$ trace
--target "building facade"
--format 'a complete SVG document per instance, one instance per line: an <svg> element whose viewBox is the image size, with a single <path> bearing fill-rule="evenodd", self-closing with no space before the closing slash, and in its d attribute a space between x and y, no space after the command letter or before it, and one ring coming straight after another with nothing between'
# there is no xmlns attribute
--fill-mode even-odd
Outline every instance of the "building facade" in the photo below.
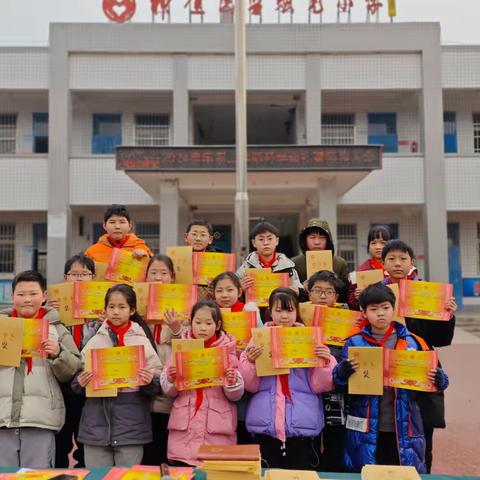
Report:
<svg viewBox="0 0 480 480"><path fill-rule="evenodd" d="M297 252L297 233L310 216L327 217L336 232L337 251L346 258L352 268L367 257L366 236L372 223L390 223L394 234L414 247L421 276L435 281L455 280L457 296L463 292L465 303L476 303L475 285L480 283L480 95L480 46L442 46L438 23L401 23L397 24L255 25L247 26L248 140L250 145L384 145L383 168L372 172L291 173L278 171L263 175L249 174L251 222L264 217L280 227L283 249L290 254ZM105 207L115 202L129 205L137 232L157 251L182 240L183 229L192 218L208 218L215 226L217 243L226 250L231 248L233 224L234 176L221 172L189 174L133 173L116 169L115 147L121 145L143 146L230 145L235 141L234 102L235 75L232 25L130 24L51 24L49 47L0 47L0 284L6 285L16 271L33 267L45 270L50 281L60 279L65 258L84 249L99 237Z"/></svg>

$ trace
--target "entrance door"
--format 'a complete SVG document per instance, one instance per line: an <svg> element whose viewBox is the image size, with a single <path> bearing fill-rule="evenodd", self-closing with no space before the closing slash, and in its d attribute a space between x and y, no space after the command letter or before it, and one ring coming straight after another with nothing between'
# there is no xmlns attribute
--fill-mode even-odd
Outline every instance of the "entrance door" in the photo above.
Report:
<svg viewBox="0 0 480 480"><path fill-rule="evenodd" d="M45 275L46 273L47 249L47 223L38 223L32 225L33 229L32 233L33 238L32 263L32 269L37 271Z"/></svg>
<svg viewBox="0 0 480 480"><path fill-rule="evenodd" d="M459 309L463 308L463 292L462 277L461 260L459 236L459 223L455 222L456 223L448 223L448 252L449 274L449 282L453 284L455 299Z"/></svg>

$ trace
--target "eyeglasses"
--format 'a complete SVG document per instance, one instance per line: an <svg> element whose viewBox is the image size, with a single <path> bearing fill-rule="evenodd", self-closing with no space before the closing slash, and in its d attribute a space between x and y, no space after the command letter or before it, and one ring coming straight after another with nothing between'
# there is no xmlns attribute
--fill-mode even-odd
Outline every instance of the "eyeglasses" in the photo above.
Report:
<svg viewBox="0 0 480 480"><path fill-rule="evenodd" d="M189 232L188 235L194 238L201 239L205 239L209 237L210 236L206 233Z"/></svg>
<svg viewBox="0 0 480 480"><path fill-rule="evenodd" d="M66 275L67 277L77 279L87 279L91 278L93 274L90 272L84 272L80 273L72 272L68 272Z"/></svg>
<svg viewBox="0 0 480 480"><path fill-rule="evenodd" d="M314 288L311 290L311 294L312 293L321 297L321 296L330 297L334 296L336 294L335 290L331 289L324 290L319 288Z"/></svg>

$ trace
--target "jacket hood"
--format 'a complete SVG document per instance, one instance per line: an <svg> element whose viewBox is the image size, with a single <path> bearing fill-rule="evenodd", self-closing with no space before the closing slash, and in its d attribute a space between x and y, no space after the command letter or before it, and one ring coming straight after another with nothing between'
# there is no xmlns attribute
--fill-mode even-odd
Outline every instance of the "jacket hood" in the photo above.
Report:
<svg viewBox="0 0 480 480"><path fill-rule="evenodd" d="M314 231L318 231L323 234L327 236L327 243L326 250L331 250L333 255L335 254L334 247L331 230L329 225L327 221L318 218L314 218L309 220L305 227L301 231L299 235L299 245L303 253L307 252L306 238L308 234Z"/></svg>
<svg viewBox="0 0 480 480"><path fill-rule="evenodd" d="M47 318L48 319L50 324L53 325L61 324L61 322L59 314L57 310L51 307L41 307L46 311L45 318ZM10 316L14 309L10 307L0 311L0 315L5 316Z"/></svg>

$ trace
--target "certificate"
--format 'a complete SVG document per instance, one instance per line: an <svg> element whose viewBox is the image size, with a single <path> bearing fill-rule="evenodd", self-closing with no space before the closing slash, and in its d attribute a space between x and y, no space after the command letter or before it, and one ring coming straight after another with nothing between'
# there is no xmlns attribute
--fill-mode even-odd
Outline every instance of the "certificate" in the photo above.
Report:
<svg viewBox="0 0 480 480"><path fill-rule="evenodd" d="M394 320L405 325L405 318L399 315L400 307L400 294L398 284L394 283L386 285L393 291L393 292L395 296L395 304L394 315L393 320Z"/></svg>
<svg viewBox="0 0 480 480"><path fill-rule="evenodd" d="M231 254L211 252L193 252L193 283L199 285L209 285L216 276L227 271L235 271L235 254Z"/></svg>
<svg viewBox="0 0 480 480"><path fill-rule="evenodd" d="M45 318L40 319L34 318L24 318L23 321L24 326L23 333L23 338L21 356L24 357L46 357L42 344L49 338L49 321Z"/></svg>
<svg viewBox="0 0 480 480"><path fill-rule="evenodd" d="M323 342L328 345L343 346L347 337L359 332L358 326L362 321L362 316L361 312L357 311L337 308L333 308L318 306L318 314L314 320L319 323L313 324L320 326L322 330Z"/></svg>
<svg viewBox="0 0 480 480"><path fill-rule="evenodd" d="M348 394L375 395L383 395L384 382L383 379L383 347L348 347L348 357L355 360L359 363L359 368L349 377L348 384Z"/></svg>
<svg viewBox="0 0 480 480"><path fill-rule="evenodd" d="M271 329L272 363L275 368L295 368L314 367L325 366L324 360L315 355L315 347L322 344L322 335L320 327L282 327Z"/></svg>
<svg viewBox="0 0 480 480"><path fill-rule="evenodd" d="M256 360L256 371L258 377L275 375L288 374L290 369L286 368L274 368L272 362L272 354L270 330L273 329L284 328L282 327L263 327L259 328L253 328L252 333L253 345L263 347L262 353Z"/></svg>
<svg viewBox="0 0 480 480"><path fill-rule="evenodd" d="M306 326L318 326L319 322L318 318L320 314L319 309L321 307L310 302L299 303L299 308L300 316L302 323Z"/></svg>
<svg viewBox="0 0 480 480"><path fill-rule="evenodd" d="M176 247L167 247L166 253L172 260L174 265L175 275L175 279L176 283L185 284L192 284L193 282L192 260L193 252L191 246L180 246Z"/></svg>
<svg viewBox="0 0 480 480"><path fill-rule="evenodd" d="M105 274L105 279L112 281L131 285L135 282L141 282L145 281L147 267L149 260L148 256L144 256L139 259L133 257L132 253L118 248L114 248Z"/></svg>
<svg viewBox="0 0 480 480"><path fill-rule="evenodd" d="M246 289L245 293L246 301L247 303L251 301L255 302L260 307L267 307L269 298L273 290L280 287L289 287L290 283L288 273L274 273L269 270L271 269L251 269L246 269L245 275L252 277L254 284L253 286Z"/></svg>
<svg viewBox="0 0 480 480"><path fill-rule="evenodd" d="M137 303L137 312L142 318L146 319L147 311L148 304L149 290L151 283L141 282L136 282L133 286L136 295Z"/></svg>
<svg viewBox="0 0 480 480"><path fill-rule="evenodd" d="M253 311L231 312L230 310L222 309L222 326L225 331L236 339L236 348L239 350L244 350L251 339L251 330L257 326L257 312Z"/></svg>
<svg viewBox="0 0 480 480"><path fill-rule="evenodd" d="M24 322L12 317L0 317L0 366L6 366L17 367L20 365L23 341L24 333Z"/></svg>
<svg viewBox="0 0 480 480"><path fill-rule="evenodd" d="M321 250L317 251L306 251L306 258L307 278L308 278L315 273L322 270L327 270L333 272L333 256L331 250Z"/></svg>
<svg viewBox="0 0 480 480"><path fill-rule="evenodd" d="M118 389L94 389L92 380L85 386L85 393L86 397L92 398L113 397L118 396ZM84 359L84 371L92 371L92 354L91 356L92 349L87 349L83 351Z"/></svg>
<svg viewBox="0 0 480 480"><path fill-rule="evenodd" d="M175 366L176 364L176 352L183 352L202 349L204 348L204 339L177 339L173 338L171 342L172 352L172 365Z"/></svg>
<svg viewBox="0 0 480 480"><path fill-rule="evenodd" d="M102 282L92 281L80 282L74 282L73 293L73 314L75 318L98 318L104 315L105 298L107 290L115 284L112 282Z"/></svg>
<svg viewBox="0 0 480 480"><path fill-rule="evenodd" d="M222 346L203 349L180 352L176 352L176 386L178 391L188 390L212 386L223 386L225 383L225 371L229 366L229 350L227 346Z"/></svg>
<svg viewBox="0 0 480 480"><path fill-rule="evenodd" d="M361 480L368 480L422 480L415 467L414 466L400 466L368 465L363 465L361 472Z"/></svg>
<svg viewBox="0 0 480 480"><path fill-rule="evenodd" d="M429 320L440 320L447 321L451 319L451 314L445 308L446 303L453 295L453 284L405 280L401 280L399 285L400 295L400 315L404 317L415 318L419 318Z"/></svg>
<svg viewBox="0 0 480 480"><path fill-rule="evenodd" d="M98 262L94 262L95 266L95 280L98 281L105 281L106 279L105 275L109 264L108 263Z"/></svg>
<svg viewBox="0 0 480 480"><path fill-rule="evenodd" d="M383 270L375 269L376 270L356 271L356 281L357 287L363 290L370 285L380 282L384 279L384 274Z"/></svg>
<svg viewBox="0 0 480 480"><path fill-rule="evenodd" d="M433 392L438 391L436 387L428 378L428 374L431 369L437 368L438 364L438 355L436 351L395 350L386 349L384 359L384 386L427 392Z"/></svg>
<svg viewBox="0 0 480 480"><path fill-rule="evenodd" d="M64 283L49 285L47 291L48 298L59 303L58 310L61 322L66 326L80 325L84 323L84 318L73 318L73 289L74 285L73 282L66 282Z"/></svg>
<svg viewBox="0 0 480 480"><path fill-rule="evenodd" d="M157 322L164 321L165 310L175 310L179 321L189 321L192 308L197 301L198 289L197 285L177 284L173 284L151 283L149 287L147 314L146 318L149 321Z"/></svg>
<svg viewBox="0 0 480 480"><path fill-rule="evenodd" d="M145 367L146 363L145 358L145 350L143 345L136 345L134 346L111 347L105 348L91 349L93 378L92 380L94 389L102 389L134 387L144 385L139 375L139 370Z"/></svg>

